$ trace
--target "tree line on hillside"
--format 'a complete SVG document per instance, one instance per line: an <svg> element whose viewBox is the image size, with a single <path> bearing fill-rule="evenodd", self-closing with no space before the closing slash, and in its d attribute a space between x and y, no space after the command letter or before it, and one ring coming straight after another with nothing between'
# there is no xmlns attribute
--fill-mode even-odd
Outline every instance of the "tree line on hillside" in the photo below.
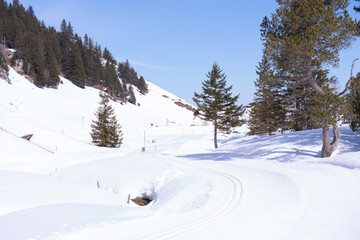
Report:
<svg viewBox="0 0 360 240"><path fill-rule="evenodd" d="M140 92L144 94L148 92L147 84L142 76L139 77L137 73L130 65L128 61L118 63L106 47L102 50L101 46L86 34L82 39L78 34L74 33L72 25L64 19L61 23L59 33L53 26L46 27L45 23L37 19L31 6L27 10L16 0L8 5L4 0L0 0L0 34L2 47L3 46L17 50L11 60L10 64L16 69L21 71L32 78L36 86L41 87L52 87L57 88L60 82L59 74L73 82L77 86L83 88L86 86L101 86L105 88L108 94L117 99L126 100L134 104L136 103L134 92L134 87L138 88ZM0 55L0 65L5 61L1 53ZM122 81L118 81L120 77Z"/></svg>
<svg viewBox="0 0 360 240"><path fill-rule="evenodd" d="M351 122L352 130L360 130L360 73L355 77L351 76L356 59L352 64L350 77L343 91L337 91L337 79L329 74L329 68L338 66L340 50L348 48L359 34L359 23L352 19L347 11L349 0L335 0L331 1L317 0L276 0L279 6L270 18L264 17L261 26L261 36L263 43L263 57L257 68L258 78L255 82L256 90L254 101L250 104L251 108L250 121L249 119L250 135L269 135L290 130L298 131L318 128L322 128L323 140L322 157L329 157L339 144L341 134L337 124L342 117ZM329 126L333 126L333 138L330 142ZM356 12L360 9L355 7Z"/></svg>

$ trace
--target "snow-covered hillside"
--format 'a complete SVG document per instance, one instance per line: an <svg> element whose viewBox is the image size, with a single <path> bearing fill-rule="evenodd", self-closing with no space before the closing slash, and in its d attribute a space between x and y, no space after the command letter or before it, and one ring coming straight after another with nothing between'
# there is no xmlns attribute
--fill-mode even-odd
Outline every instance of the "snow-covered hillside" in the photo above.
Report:
<svg viewBox="0 0 360 240"><path fill-rule="evenodd" d="M149 83L150 93L146 96L136 94L139 105L112 103L124 133L124 143L120 149L99 148L93 145L89 134L91 121L99 101L98 90L91 88L79 89L65 79L58 89L39 89L11 69L10 73L11 85L0 79L0 240L47 239L117 239L266 239L303 240L336 239L349 240L360 239L360 137L351 132L347 126L340 127L343 133L341 144L332 158L320 159L321 130L314 130L260 138L245 137L244 132L227 138L222 136L219 149L212 151L212 128L194 119L191 112L173 103L179 101L177 97ZM128 200L129 194L132 199L142 195L154 200L147 206L141 207ZM30 142L18 137L27 134L35 134ZM145 144L146 152L140 151Z"/></svg>
<svg viewBox="0 0 360 240"><path fill-rule="evenodd" d="M1 93L0 98L0 127L16 136L22 136L28 134L34 134L31 140L33 144L29 147L42 147L43 149L39 156L26 153L22 160L24 163L23 167L27 172L26 163L30 160L48 164L50 160L61 159L61 164L72 164L97 158L96 153L91 159L82 152L92 149L90 131L92 120L95 120L95 112L99 105L99 90L92 88L80 89L64 78L58 89L47 88L39 89L11 68L9 76L11 85L1 79L0 84ZM140 150L144 145L144 134L146 139L145 145L156 145L156 139L152 136L155 128L160 129L166 127L166 132L184 133L195 130L192 126L201 125L200 119L194 119L192 112L175 104L177 102L187 103L170 93L154 85L149 82L149 92L146 96L136 92L137 105L129 104L111 103L124 133L124 143L120 150L103 149L102 151L107 152L125 153L129 151ZM19 148L14 156L6 156L9 169L18 164L15 160L22 156L22 152Z"/></svg>

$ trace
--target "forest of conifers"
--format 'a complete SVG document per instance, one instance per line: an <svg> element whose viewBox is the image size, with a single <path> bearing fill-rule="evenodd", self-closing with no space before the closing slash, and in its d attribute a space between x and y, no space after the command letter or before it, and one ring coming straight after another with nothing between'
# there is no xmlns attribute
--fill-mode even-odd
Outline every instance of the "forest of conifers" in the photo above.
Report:
<svg viewBox="0 0 360 240"><path fill-rule="evenodd" d="M74 33L71 23L64 19L60 24L60 32L51 26L46 26L44 22L37 19L31 6L27 10L16 0L9 4L3 0L0 0L0 29L1 45L6 48L15 49L14 56L11 58L10 65L16 69L31 77L35 85L39 87L52 87L56 88L60 82L59 75L63 76L71 81L76 85L83 88L86 86L100 86L104 89L113 97L119 100L128 101L134 104L136 103L133 86L137 88L143 94L147 92L147 86L143 77L138 75L135 70L131 67L128 61L118 63L106 47L102 50L101 46L86 34L83 38ZM1 54L0 63L4 63L3 54Z"/></svg>

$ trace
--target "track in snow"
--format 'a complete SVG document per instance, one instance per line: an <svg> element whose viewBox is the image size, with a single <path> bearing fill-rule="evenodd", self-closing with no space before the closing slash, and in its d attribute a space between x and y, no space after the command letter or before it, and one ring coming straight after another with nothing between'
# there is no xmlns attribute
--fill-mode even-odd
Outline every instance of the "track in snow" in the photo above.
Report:
<svg viewBox="0 0 360 240"><path fill-rule="evenodd" d="M226 180L230 186L231 192L228 196L226 203L219 202L217 210L211 212L214 208L209 210L210 214L197 218L191 220L187 222L152 235L143 239L147 240L170 239L181 235L189 232L212 222L228 214L240 205L242 195L243 191L243 187L241 181L237 178L229 174L223 172L202 168L200 170L208 174L215 175L222 178ZM164 161L170 164L174 165L174 163L168 161Z"/></svg>

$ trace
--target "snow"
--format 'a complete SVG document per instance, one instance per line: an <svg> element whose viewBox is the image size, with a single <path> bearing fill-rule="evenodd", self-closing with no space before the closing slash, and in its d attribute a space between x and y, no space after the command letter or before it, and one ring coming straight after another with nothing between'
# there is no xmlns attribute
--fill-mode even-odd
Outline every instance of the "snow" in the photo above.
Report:
<svg viewBox="0 0 360 240"><path fill-rule="evenodd" d="M237 129L240 133L221 137L218 150L213 150L212 129L193 117L191 112L174 104L175 101L186 102L148 82L150 93L145 95L135 92L139 105L112 103L124 133L124 142L120 149L99 148L93 145L89 134L91 122L100 99L98 90L91 88L79 89L64 78L58 89L40 89L10 68L10 84L0 78L0 239L8 240L39 239L245 239L281 239L303 240L334 239L351 240L360 238L360 139L345 125L341 127L342 137L339 148L331 158L323 159L319 158L321 147L321 130L297 132L260 138L246 136L246 126ZM127 198L142 196L154 199L148 206L140 207ZM19 137L27 134L35 134L30 142ZM145 140L146 152L141 151Z"/></svg>

